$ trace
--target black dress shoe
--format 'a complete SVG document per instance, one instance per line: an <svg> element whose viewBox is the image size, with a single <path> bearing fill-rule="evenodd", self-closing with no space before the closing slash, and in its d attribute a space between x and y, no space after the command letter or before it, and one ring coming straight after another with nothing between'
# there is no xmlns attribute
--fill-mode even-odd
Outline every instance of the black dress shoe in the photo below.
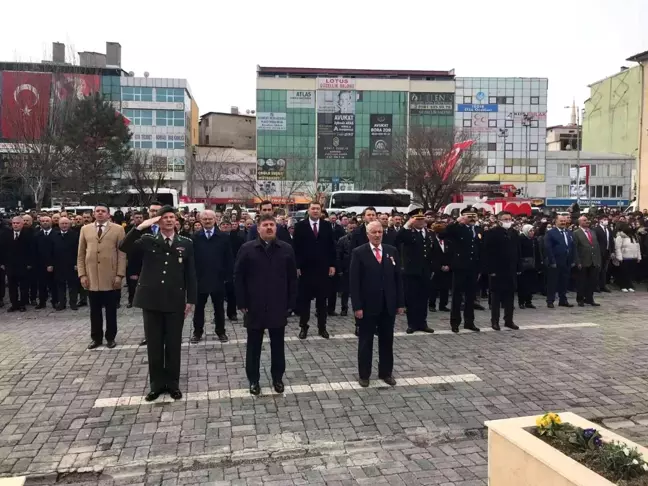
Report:
<svg viewBox="0 0 648 486"><path fill-rule="evenodd" d="M449 311L451 310L446 307L441 307L440 306L439 311L444 312L451 312Z"/></svg>
<svg viewBox="0 0 648 486"><path fill-rule="evenodd" d="M193 333L191 338L190 341L191 343L195 344L200 342L202 338L202 334Z"/></svg>
<svg viewBox="0 0 648 486"><path fill-rule="evenodd" d="M459 333L459 326L457 325L451 325L451 331L454 333Z"/></svg>
<svg viewBox="0 0 648 486"><path fill-rule="evenodd" d="M18 307L10 306L7 310L7 312L11 313L19 310L19 308Z"/></svg>
<svg viewBox="0 0 648 486"><path fill-rule="evenodd" d="M520 303L519 306L520 309L525 309L526 305L525 303Z"/></svg>
<svg viewBox="0 0 648 486"><path fill-rule="evenodd" d="M44 309L46 306L46 304L39 303L39 304L35 306L35 309Z"/></svg>
<svg viewBox="0 0 648 486"><path fill-rule="evenodd" d="M512 322L508 322L510 323L505 323L505 327L506 327L513 330L519 330L519 326L518 326Z"/></svg>
<svg viewBox="0 0 648 486"><path fill-rule="evenodd" d="M547 308L554 309L555 307L553 303L547 303Z"/></svg>
<svg viewBox="0 0 648 486"><path fill-rule="evenodd" d="M77 307L80 307L87 306L87 302L85 301L80 301L77 303Z"/></svg>
<svg viewBox="0 0 648 486"><path fill-rule="evenodd" d="M217 336L220 342L224 343L229 341L229 339L226 333L224 332L223 332L219 334L217 332Z"/></svg>
<svg viewBox="0 0 648 486"><path fill-rule="evenodd" d="M605 287L601 289L601 291L607 293L611 293L611 290L607 287Z"/></svg>
<svg viewBox="0 0 648 486"><path fill-rule="evenodd" d="M364 388L368 387L370 383L369 379L359 379L358 383L359 383L360 386Z"/></svg>
<svg viewBox="0 0 648 486"><path fill-rule="evenodd" d="M233 316L228 316L228 319L231 321L238 321L238 319L237 315L231 315Z"/></svg>
<svg viewBox="0 0 648 486"><path fill-rule="evenodd" d="M62 305L57 305L55 308L56 311L61 311L65 310L66 307Z"/></svg>
<svg viewBox="0 0 648 486"><path fill-rule="evenodd" d="M303 340L307 338L308 330L305 328L301 328L299 335L299 339Z"/></svg>
<svg viewBox="0 0 648 486"><path fill-rule="evenodd" d="M470 330L476 332L480 332L480 329L473 324L473 325L468 326L464 326L465 329Z"/></svg>
<svg viewBox="0 0 648 486"><path fill-rule="evenodd" d="M140 341L139 346L146 346L147 344L147 339L145 338Z"/></svg>
<svg viewBox="0 0 648 486"><path fill-rule="evenodd" d="M129 302L127 305L128 310L129 309L133 307L133 304Z"/></svg>
<svg viewBox="0 0 648 486"><path fill-rule="evenodd" d="M329 311L328 314L328 316L333 317L338 316L338 313L335 311Z"/></svg>
<svg viewBox="0 0 648 486"><path fill-rule="evenodd" d="M381 379L387 384L391 386L395 386L396 384L396 380L390 375L391 376L382 377Z"/></svg>
<svg viewBox="0 0 648 486"><path fill-rule="evenodd" d="M145 397L145 401L150 402L154 401L159 397L161 393L158 391L150 391Z"/></svg>
<svg viewBox="0 0 648 486"><path fill-rule="evenodd" d="M249 390L252 395L257 396L260 394L261 390L259 383L258 382L256 383L251 383L250 386Z"/></svg>
<svg viewBox="0 0 648 486"><path fill-rule="evenodd" d="M22 312L26 312L26 310L27 310L25 306L21 306L20 308L19 306L19 311Z"/></svg>
<svg viewBox="0 0 648 486"><path fill-rule="evenodd" d="M169 392L170 397L174 400L178 400L182 399L182 392L178 389L176 389Z"/></svg>
<svg viewBox="0 0 648 486"><path fill-rule="evenodd" d="M71 303L70 308L71 310L76 311L78 310L78 307L76 305L72 304Z"/></svg>
<svg viewBox="0 0 648 486"><path fill-rule="evenodd" d="M0 301L0 308L3 308L5 304L4 302Z"/></svg>
<svg viewBox="0 0 648 486"><path fill-rule="evenodd" d="M425 328L421 329L422 332L429 333L434 333L434 329L431 328L426 326Z"/></svg>
<svg viewBox="0 0 648 486"><path fill-rule="evenodd" d="M429 307L429 312L437 312L437 309L434 307Z"/></svg>
<svg viewBox="0 0 648 486"><path fill-rule="evenodd" d="M359 327L357 326L355 326L355 331L354 333L357 338L359 335Z"/></svg>
<svg viewBox="0 0 648 486"><path fill-rule="evenodd" d="M580 307L585 307L585 303L583 302L579 302L576 304Z"/></svg>
<svg viewBox="0 0 648 486"><path fill-rule="evenodd" d="M95 349L102 345L102 343L98 341L92 341L87 347L88 351L89 350Z"/></svg>
<svg viewBox="0 0 648 486"><path fill-rule="evenodd" d="M347 317L348 315L348 311L347 309L343 309L342 311L341 309L340 316L343 317Z"/></svg>
<svg viewBox="0 0 648 486"><path fill-rule="evenodd" d="M406 331L407 334L412 334L416 331L412 328L408 327Z"/></svg>
<svg viewBox="0 0 648 486"><path fill-rule="evenodd" d="M536 309L536 306L531 303L526 303L525 306L525 308L530 309Z"/></svg>
<svg viewBox="0 0 648 486"><path fill-rule="evenodd" d="M498 323L492 323L491 328L492 326L492 329L496 331L500 331L501 329Z"/></svg>
<svg viewBox="0 0 648 486"><path fill-rule="evenodd" d="M593 301L589 302L585 302L588 304L594 307L596 307L600 306L600 304Z"/></svg>
<svg viewBox="0 0 648 486"><path fill-rule="evenodd" d="M560 308L561 307L565 307L570 308L574 307L574 305L569 303L570 302L564 301L566 302L561 302L558 304Z"/></svg>
<svg viewBox="0 0 648 486"><path fill-rule="evenodd" d="M116 342L113 340L108 340L106 346L108 347L106 348L112 349L116 347Z"/></svg>
<svg viewBox="0 0 648 486"><path fill-rule="evenodd" d="M475 303L474 305L473 303L473 308L476 310L485 310L484 306L480 305L482 304Z"/></svg>
<svg viewBox="0 0 648 486"><path fill-rule="evenodd" d="M320 336L325 339L329 339L331 337L326 329L321 329L317 331L319 335Z"/></svg>
<svg viewBox="0 0 648 486"><path fill-rule="evenodd" d="M283 382L279 380L274 382L273 385L274 390L278 393L281 394L283 393L285 388Z"/></svg>

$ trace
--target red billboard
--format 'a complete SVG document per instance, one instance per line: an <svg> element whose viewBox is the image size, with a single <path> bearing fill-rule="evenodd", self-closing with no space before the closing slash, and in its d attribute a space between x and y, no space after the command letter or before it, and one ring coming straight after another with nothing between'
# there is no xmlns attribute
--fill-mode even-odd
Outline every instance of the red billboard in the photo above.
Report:
<svg viewBox="0 0 648 486"><path fill-rule="evenodd" d="M64 100L72 96L78 99L91 95L100 90L100 77L97 75L88 75L68 73L56 73L53 78L53 88L54 95L59 100Z"/></svg>
<svg viewBox="0 0 648 486"><path fill-rule="evenodd" d="M39 139L48 122L51 83L52 73L21 72L3 71L2 76L0 115L0 133L5 139L30 141Z"/></svg>

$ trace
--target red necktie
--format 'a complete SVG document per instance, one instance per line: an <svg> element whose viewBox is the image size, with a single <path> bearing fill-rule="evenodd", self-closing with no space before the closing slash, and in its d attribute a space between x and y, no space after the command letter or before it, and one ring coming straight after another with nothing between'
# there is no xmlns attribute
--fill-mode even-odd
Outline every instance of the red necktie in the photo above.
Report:
<svg viewBox="0 0 648 486"><path fill-rule="evenodd" d="M381 264L382 259L380 251L381 250L377 247L374 248L376 258L379 264L380 262Z"/></svg>
<svg viewBox="0 0 648 486"><path fill-rule="evenodd" d="M314 235L317 239L318 233L317 223L313 223L313 229Z"/></svg>
<svg viewBox="0 0 648 486"><path fill-rule="evenodd" d="M592 243L592 239L591 234L588 228L586 231L586 233L587 237L591 246Z"/></svg>

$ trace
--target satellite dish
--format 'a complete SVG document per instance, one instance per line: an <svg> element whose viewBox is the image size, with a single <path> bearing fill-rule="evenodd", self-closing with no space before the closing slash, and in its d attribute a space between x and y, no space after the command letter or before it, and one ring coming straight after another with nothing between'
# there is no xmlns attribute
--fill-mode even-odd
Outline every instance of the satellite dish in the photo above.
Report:
<svg viewBox="0 0 648 486"><path fill-rule="evenodd" d="M251 110L251 114L255 114L255 110Z"/></svg>
<svg viewBox="0 0 648 486"><path fill-rule="evenodd" d="M250 114L250 110L248 108L246 111L246 114L250 115L248 114Z"/></svg>
<svg viewBox="0 0 648 486"><path fill-rule="evenodd" d="M144 72L144 77L147 78L149 77L150 73L147 71Z"/></svg>
<svg viewBox="0 0 648 486"><path fill-rule="evenodd" d="M133 71L129 71L129 76L134 77L134 73L135 74Z"/></svg>

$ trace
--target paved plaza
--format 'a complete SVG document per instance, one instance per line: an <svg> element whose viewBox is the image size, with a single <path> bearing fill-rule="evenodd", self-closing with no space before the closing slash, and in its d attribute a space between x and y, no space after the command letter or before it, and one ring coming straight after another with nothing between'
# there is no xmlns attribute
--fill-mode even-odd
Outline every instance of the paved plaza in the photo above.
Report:
<svg viewBox="0 0 648 486"><path fill-rule="evenodd" d="M262 396L250 397L244 368L245 332L241 321L226 324L231 341L221 345L211 331L206 342L190 346L191 321L185 323L181 379L183 401L164 400L151 404L142 401L148 390L146 349L136 346L143 336L140 310L120 308L116 349L85 350L90 338L88 310L57 312L46 310L12 314L0 313L0 477L27 477L25 484L126 485L240 485L361 484L474 486L486 485L487 461L486 420L568 410L619 429L621 434L648 446L648 340L646 312L648 296L643 289L634 294L596 294L601 308L546 309L537 298L538 310L516 310L515 319L520 331L491 331L488 311L477 311L477 325L489 332L451 334L448 313L432 313L427 320L437 333L407 335L404 316L396 320L394 389L375 379L369 389L357 386L356 361L357 345L351 317L329 319L330 341L315 337L314 326L307 341L299 341L297 319L291 318L287 332L286 392L280 396L271 390L267 343L262 356Z"/></svg>

